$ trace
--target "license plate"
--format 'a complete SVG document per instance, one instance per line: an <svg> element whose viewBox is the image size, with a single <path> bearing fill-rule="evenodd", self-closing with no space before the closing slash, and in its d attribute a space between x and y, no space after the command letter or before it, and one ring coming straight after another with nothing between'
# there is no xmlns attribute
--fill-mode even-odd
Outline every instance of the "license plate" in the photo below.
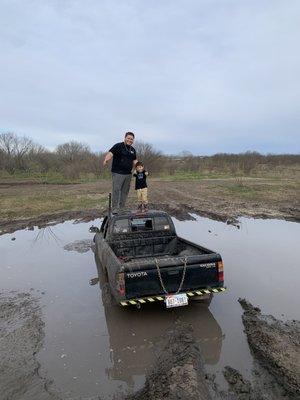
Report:
<svg viewBox="0 0 300 400"><path fill-rule="evenodd" d="M169 308L176 307L188 305L188 298L186 294L187 293L181 293L179 294L172 295L168 295L165 297L166 307Z"/></svg>

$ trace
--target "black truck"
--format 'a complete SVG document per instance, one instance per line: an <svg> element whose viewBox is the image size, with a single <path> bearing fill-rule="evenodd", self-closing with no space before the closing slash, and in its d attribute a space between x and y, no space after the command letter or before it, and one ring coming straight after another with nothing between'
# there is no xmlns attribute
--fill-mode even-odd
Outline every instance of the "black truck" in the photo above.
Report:
<svg viewBox="0 0 300 400"><path fill-rule="evenodd" d="M104 218L100 229L92 227L91 231L96 233L94 239L97 255L104 271L107 274L112 296L120 306L134 305L138 307L146 303L151 303L156 301L165 302L167 307L174 307L188 304L189 299L203 300L209 303L213 294L225 291L224 282L223 263L220 254L177 236L173 221L167 212L152 210L145 213L139 213L132 211L126 211L115 214L110 213Z"/></svg>

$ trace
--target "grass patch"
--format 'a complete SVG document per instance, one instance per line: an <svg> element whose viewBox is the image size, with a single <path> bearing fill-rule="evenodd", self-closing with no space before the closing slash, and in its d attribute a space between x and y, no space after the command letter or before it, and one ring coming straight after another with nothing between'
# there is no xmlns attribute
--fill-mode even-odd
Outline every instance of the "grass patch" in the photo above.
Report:
<svg viewBox="0 0 300 400"><path fill-rule="evenodd" d="M156 176L161 180L170 181L189 181L207 179L225 179L230 178L230 176L225 174L211 173L203 173L192 171L176 171L172 174L160 174Z"/></svg>
<svg viewBox="0 0 300 400"><path fill-rule="evenodd" d="M81 210L100 207L104 205L107 201L107 194L102 194L74 193L61 190L59 191L49 191L25 193L12 194L4 196L0 196L1 204L0 215L0 219L9 219L27 217L32 217L38 215L66 211Z"/></svg>
<svg viewBox="0 0 300 400"><path fill-rule="evenodd" d="M77 184L84 183L95 182L100 178L92 173L86 173L80 174L79 178L69 178L65 176L60 172L50 171L45 173L29 172L24 172L18 171L13 174L9 174L5 172L1 171L0 174L0 183L25 183L48 184L59 184L63 185L70 184Z"/></svg>

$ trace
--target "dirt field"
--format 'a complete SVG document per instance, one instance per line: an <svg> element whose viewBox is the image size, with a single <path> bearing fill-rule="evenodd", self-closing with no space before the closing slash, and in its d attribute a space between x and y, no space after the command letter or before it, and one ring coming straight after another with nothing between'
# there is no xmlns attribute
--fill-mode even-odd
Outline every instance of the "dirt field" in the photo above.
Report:
<svg viewBox="0 0 300 400"><path fill-rule="evenodd" d="M149 179L149 198L151 207L163 209L180 219L188 218L188 213L194 213L230 223L236 223L239 216L247 216L257 218L273 218L300 221L300 185L296 178L290 179L279 179L245 178L241 180L233 179L207 179L187 181L173 181ZM98 216L102 216L106 209L107 195L111 188L111 182L107 180L102 180L96 183L69 185L11 184L0 183L0 198L1 202L0 219L0 233L12 232L16 230L35 225L42 226L53 221L63 221L69 219L93 219ZM135 193L132 188L129 196L128 207L135 207Z"/></svg>

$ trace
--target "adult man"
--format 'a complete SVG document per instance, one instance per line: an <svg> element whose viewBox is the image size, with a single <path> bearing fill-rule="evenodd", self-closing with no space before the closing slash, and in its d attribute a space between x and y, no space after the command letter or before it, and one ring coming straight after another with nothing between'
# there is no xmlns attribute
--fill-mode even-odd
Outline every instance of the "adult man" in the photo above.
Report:
<svg viewBox="0 0 300 400"><path fill-rule="evenodd" d="M130 132L125 133L124 142L117 143L109 150L104 159L103 164L105 166L109 160L113 158L111 171L112 173L112 207L114 212L117 212L119 209L124 208L130 187L131 177L132 177L131 172L137 161L136 156L136 152L132 145L134 141L134 133Z"/></svg>

